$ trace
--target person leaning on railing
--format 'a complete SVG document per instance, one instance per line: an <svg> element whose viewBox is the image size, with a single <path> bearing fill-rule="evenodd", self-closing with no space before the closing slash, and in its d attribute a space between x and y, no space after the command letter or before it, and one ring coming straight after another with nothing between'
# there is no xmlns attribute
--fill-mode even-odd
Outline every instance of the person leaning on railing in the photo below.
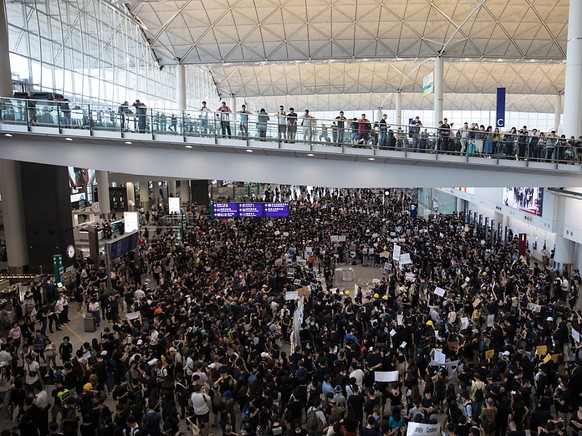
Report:
<svg viewBox="0 0 582 436"><path fill-rule="evenodd" d="M548 135L545 144L545 160L548 161L552 161L554 153L557 143L557 138L555 130L552 130Z"/></svg>

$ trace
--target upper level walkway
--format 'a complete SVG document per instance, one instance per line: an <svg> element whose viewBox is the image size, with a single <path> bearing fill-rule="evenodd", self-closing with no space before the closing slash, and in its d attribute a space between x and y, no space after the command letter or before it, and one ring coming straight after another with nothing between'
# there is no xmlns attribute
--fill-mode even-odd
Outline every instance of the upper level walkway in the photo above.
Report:
<svg viewBox="0 0 582 436"><path fill-rule="evenodd" d="M23 161L90 168L146 176L186 179L218 179L338 187L437 187L472 186L476 187L533 186L573 187L582 186L582 170L575 152L557 141L550 145L542 145L531 137L504 136L494 142L492 137L444 140L438 131L424 128L417 134L408 132L408 127L382 129L373 126L363 142L347 123L343 129L329 122L310 120L307 126L291 126L291 137L288 124L282 129L276 117L271 116L271 123L252 115L249 120L241 119L241 114L230 114L230 120L221 123L220 114L208 113L208 119L193 118L186 113L163 113L145 110L137 114L114 112L88 106L65 110L57 102L36 102L32 108L26 100L0 99L0 158Z"/></svg>

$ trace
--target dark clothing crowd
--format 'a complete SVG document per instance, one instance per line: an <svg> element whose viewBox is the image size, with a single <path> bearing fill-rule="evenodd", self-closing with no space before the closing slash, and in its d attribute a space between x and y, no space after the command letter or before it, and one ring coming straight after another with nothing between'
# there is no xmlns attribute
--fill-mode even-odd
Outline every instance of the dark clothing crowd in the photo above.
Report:
<svg viewBox="0 0 582 436"><path fill-rule="evenodd" d="M22 435L81 435L85 436L206 434L345 436L405 435L409 423L439 424L442 434L467 435L582 434L582 354L578 333L582 328L582 314L576 305L580 278L578 271L558 273L520 256L515 242L492 243L465 222L463 214L414 217L408 213L411 200L403 194L392 197L370 190L303 189L290 203L290 217L272 219L212 219L200 216L182 238L169 230L142 241L137 253L114 262L110 288L102 261L78 264L77 284L60 289L50 281L31 287L15 324L8 326L0 355L0 396L2 407ZM62 344L52 344L46 333L69 322L68 305L97 317L101 325L99 338L82 344L66 338ZM378 279L366 285L336 287L335 270L345 261L377 270ZM6 429L0 435L19 434Z"/></svg>

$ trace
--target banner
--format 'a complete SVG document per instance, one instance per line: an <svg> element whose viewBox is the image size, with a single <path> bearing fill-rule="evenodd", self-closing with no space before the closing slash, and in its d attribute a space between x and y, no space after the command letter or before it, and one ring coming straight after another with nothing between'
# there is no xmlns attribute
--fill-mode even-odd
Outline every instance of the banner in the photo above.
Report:
<svg viewBox="0 0 582 436"><path fill-rule="evenodd" d="M496 127L505 127L505 117L506 95L506 88L497 88L497 92L496 115Z"/></svg>
<svg viewBox="0 0 582 436"><path fill-rule="evenodd" d="M423 96L425 96L433 92L433 86L434 76L433 71L423 78Z"/></svg>
<svg viewBox="0 0 582 436"><path fill-rule="evenodd" d="M406 435L409 436L414 435L433 436L440 436L440 424L424 424L412 422L408 422L407 431Z"/></svg>

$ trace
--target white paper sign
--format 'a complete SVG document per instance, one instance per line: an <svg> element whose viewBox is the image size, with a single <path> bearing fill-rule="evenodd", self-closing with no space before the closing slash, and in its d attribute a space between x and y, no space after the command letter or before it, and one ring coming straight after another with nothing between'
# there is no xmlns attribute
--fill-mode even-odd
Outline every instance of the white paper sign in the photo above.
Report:
<svg viewBox="0 0 582 436"><path fill-rule="evenodd" d="M149 362L148 360L148 365L151 366L155 365L158 361L158 359L156 358L151 359Z"/></svg>
<svg viewBox="0 0 582 436"><path fill-rule="evenodd" d="M463 330L467 328L469 324L469 320L468 317L462 317L461 320L461 330Z"/></svg>
<svg viewBox="0 0 582 436"><path fill-rule="evenodd" d="M404 340L400 346L400 348L405 348L407 344L406 340L405 342Z"/></svg>
<svg viewBox="0 0 582 436"><path fill-rule="evenodd" d="M437 286L433 294L435 294L441 297L444 297L446 290L442 288L438 287Z"/></svg>
<svg viewBox="0 0 582 436"><path fill-rule="evenodd" d="M398 371L375 371L374 373L376 382L393 382L398 381L399 374Z"/></svg>
<svg viewBox="0 0 582 436"><path fill-rule="evenodd" d="M397 324L399 325L403 325L403 315L398 314L397 317Z"/></svg>
<svg viewBox="0 0 582 436"><path fill-rule="evenodd" d="M573 328L572 327L571 335L574 340L576 343L580 342L580 333L576 330Z"/></svg>
<svg viewBox="0 0 582 436"><path fill-rule="evenodd" d="M433 349L433 358L431 362L430 363L431 366L435 366L444 365L446 360L446 358L445 354L440 351L436 349Z"/></svg>
<svg viewBox="0 0 582 436"><path fill-rule="evenodd" d="M393 260L397 260L400 258L401 248L399 245L395 244L394 245L393 249L392 258Z"/></svg>
<svg viewBox="0 0 582 436"><path fill-rule="evenodd" d="M180 197L169 197L168 200L169 213L172 215L173 214L180 214L181 210L180 209Z"/></svg>
<svg viewBox="0 0 582 436"><path fill-rule="evenodd" d="M487 327L493 327L494 323L495 314L491 314L487 316Z"/></svg>
<svg viewBox="0 0 582 436"><path fill-rule="evenodd" d="M403 265L411 264L413 263L412 261L409 253L405 253L400 255L400 264Z"/></svg>
<svg viewBox="0 0 582 436"><path fill-rule="evenodd" d="M407 431L406 436L440 436L440 424L425 424L412 422L408 422Z"/></svg>
<svg viewBox="0 0 582 436"><path fill-rule="evenodd" d="M135 311L137 312L131 312L126 314L126 319L129 320L133 320L138 319L141 315L140 311Z"/></svg>
<svg viewBox="0 0 582 436"><path fill-rule="evenodd" d="M390 333L390 336L394 336L396 333L397 332L393 329L391 329L389 333Z"/></svg>
<svg viewBox="0 0 582 436"><path fill-rule="evenodd" d="M299 298L298 293L298 291L290 291L285 293L285 300L289 301L290 300L296 300Z"/></svg>

